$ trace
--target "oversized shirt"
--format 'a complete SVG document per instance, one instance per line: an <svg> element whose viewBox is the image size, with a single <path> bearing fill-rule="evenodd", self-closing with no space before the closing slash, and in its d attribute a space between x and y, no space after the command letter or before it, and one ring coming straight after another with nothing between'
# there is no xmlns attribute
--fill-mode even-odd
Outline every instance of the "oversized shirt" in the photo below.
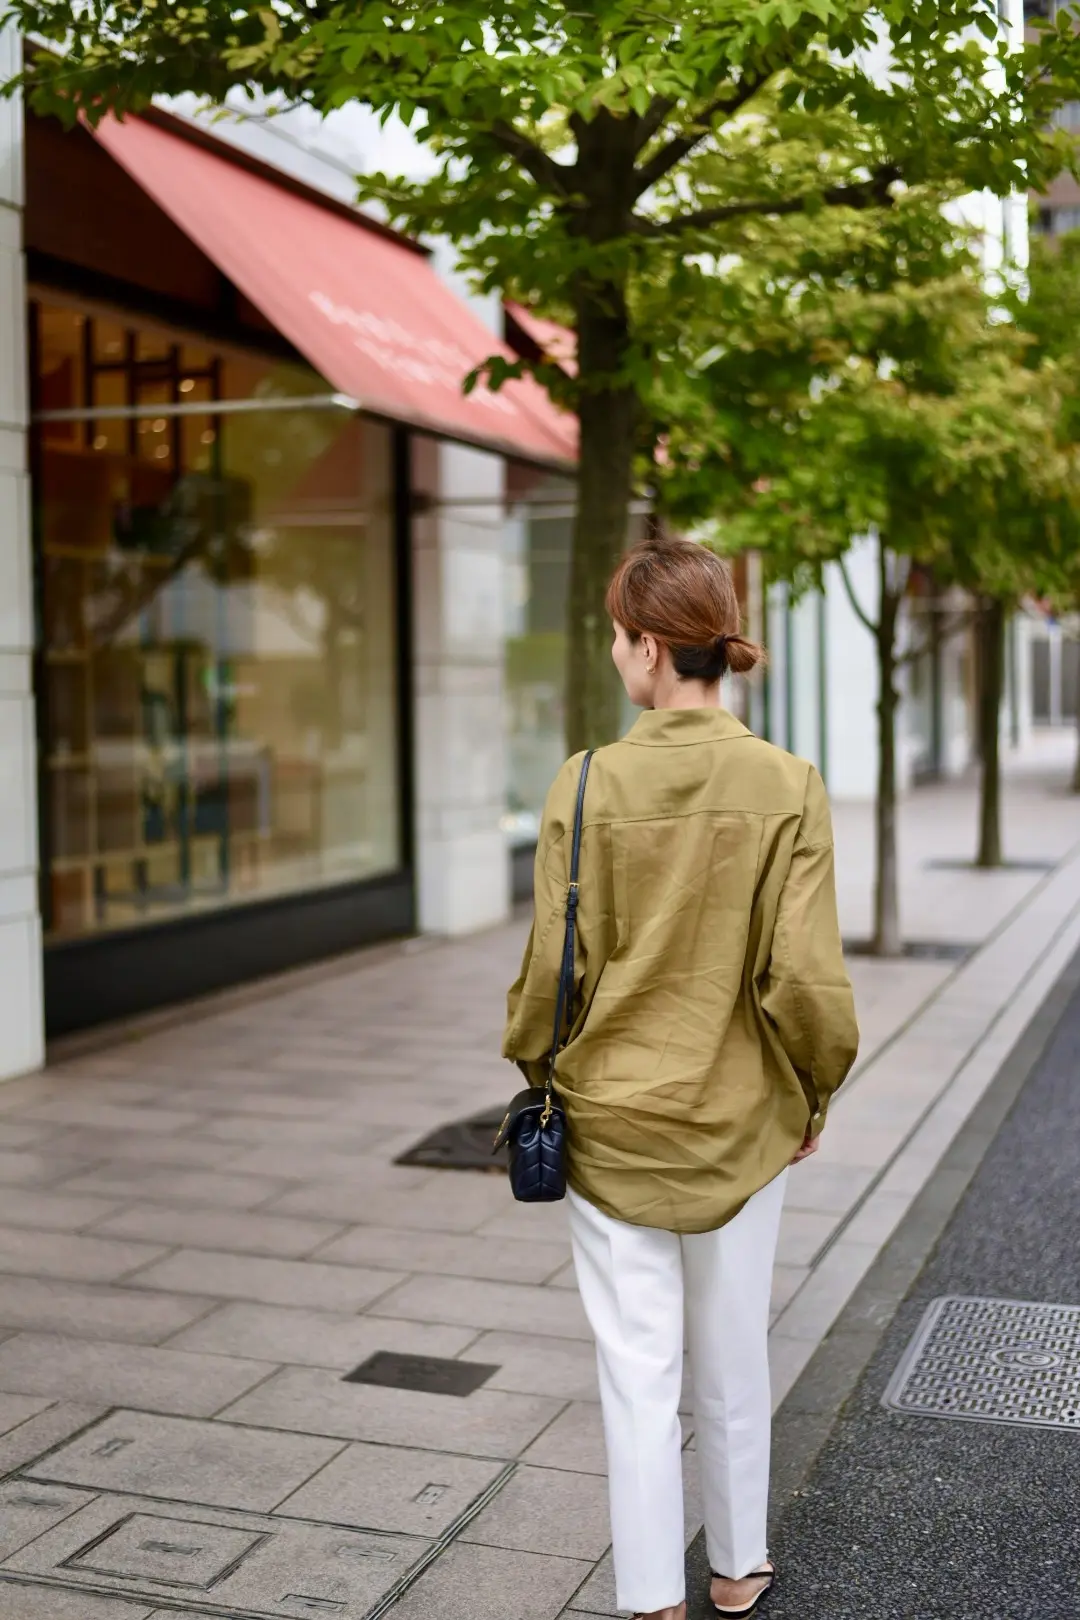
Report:
<svg viewBox="0 0 1080 1620"><path fill-rule="evenodd" d="M574 1007L568 1040L556 1063L556 1088L568 1121L568 1175L571 1187L605 1213L629 1223L688 1233L717 1229L789 1162L807 1134L821 1131L830 1099L856 1059L858 1032L837 919L831 822L824 786L814 767L757 738L724 709L645 711L624 740L596 752L588 775L583 824ZM548 796L535 862L535 917L520 976L510 992L504 1055L517 1062L532 1084L543 1085L551 1046L565 916L575 802L583 755L563 767Z"/></svg>

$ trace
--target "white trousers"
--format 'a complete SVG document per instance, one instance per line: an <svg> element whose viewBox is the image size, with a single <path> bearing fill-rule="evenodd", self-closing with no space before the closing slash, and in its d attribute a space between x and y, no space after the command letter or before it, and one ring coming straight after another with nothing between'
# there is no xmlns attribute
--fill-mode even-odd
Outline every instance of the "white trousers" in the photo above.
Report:
<svg viewBox="0 0 1080 1620"><path fill-rule="evenodd" d="M679 1604L685 1596L685 1544L679 1415L683 1368L684 1315L694 1394L695 1438L700 1470L707 1548L712 1570L732 1579L741 1578L765 1561L770 1454L771 1407L767 1344L771 1283L787 1170L749 1200L737 1216L719 1230L689 1236L627 1224L608 1217L571 1190L568 1194L571 1238L579 1288L596 1343L609 1477L610 1506L618 1609L646 1613Z"/></svg>

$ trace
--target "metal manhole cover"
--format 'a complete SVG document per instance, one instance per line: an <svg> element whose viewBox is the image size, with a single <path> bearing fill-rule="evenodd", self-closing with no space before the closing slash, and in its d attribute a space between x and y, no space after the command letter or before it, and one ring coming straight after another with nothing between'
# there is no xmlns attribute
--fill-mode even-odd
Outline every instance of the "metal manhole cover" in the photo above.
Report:
<svg viewBox="0 0 1080 1620"><path fill-rule="evenodd" d="M461 1121L452 1122L440 1127L395 1159L399 1165L506 1173L507 1153L505 1147L493 1153L493 1141L502 1122L505 1108L490 1109Z"/></svg>
<svg viewBox="0 0 1080 1620"><path fill-rule="evenodd" d="M466 1397L478 1389L499 1369L497 1365L379 1350L358 1367L343 1377L343 1381L370 1384L419 1392Z"/></svg>
<svg viewBox="0 0 1080 1620"><path fill-rule="evenodd" d="M1080 1430L1080 1307L976 1297L947 1297L933 1301L882 1397L887 1408L911 1415Z"/></svg>

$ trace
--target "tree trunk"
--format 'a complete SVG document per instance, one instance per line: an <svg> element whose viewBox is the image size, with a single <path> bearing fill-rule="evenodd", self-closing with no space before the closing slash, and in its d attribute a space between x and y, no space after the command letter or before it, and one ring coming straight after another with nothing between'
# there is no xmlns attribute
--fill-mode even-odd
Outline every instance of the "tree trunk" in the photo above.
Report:
<svg viewBox="0 0 1080 1620"><path fill-rule="evenodd" d="M878 731L878 772L875 811L875 864L873 954L880 957L899 957L902 953L899 912L897 840L896 725L899 696L896 686L897 655L896 636L902 593L892 581L887 548L884 539L879 539L880 604L876 632L879 672Z"/></svg>
<svg viewBox="0 0 1080 1620"><path fill-rule="evenodd" d="M627 542L638 400L633 388L617 380L629 346L627 310L621 288L591 284L577 290L579 375L591 381L583 385L579 402L580 439L577 513L574 526L567 622L566 742L569 752L610 743L618 736L620 704L618 678L611 660L611 627L603 606L607 585Z"/></svg>
<svg viewBox="0 0 1080 1620"><path fill-rule="evenodd" d="M1005 603L999 599L988 597L981 602L977 623L977 708L978 748L981 771L979 822L979 843L976 865L981 868L996 868L1002 866L1000 725L1004 678Z"/></svg>

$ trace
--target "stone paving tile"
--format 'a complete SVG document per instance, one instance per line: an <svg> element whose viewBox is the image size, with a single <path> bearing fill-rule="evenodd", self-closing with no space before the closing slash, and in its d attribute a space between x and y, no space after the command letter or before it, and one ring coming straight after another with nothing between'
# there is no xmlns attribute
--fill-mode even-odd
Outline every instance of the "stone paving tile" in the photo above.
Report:
<svg viewBox="0 0 1080 1620"><path fill-rule="evenodd" d="M30 1074L4 1082L0 1087L0 1118L15 1117L18 1110L29 1105L47 1095L51 1080L50 1075Z"/></svg>
<svg viewBox="0 0 1080 1620"><path fill-rule="evenodd" d="M619 1610L616 1603L614 1568L610 1551L599 1563L588 1579L574 1595L569 1603L567 1612L583 1620L589 1620L589 1616L610 1617L626 1612Z"/></svg>
<svg viewBox="0 0 1080 1620"><path fill-rule="evenodd" d="M90 1493L53 1485L40 1485L19 1480L10 1480L0 1484L0 1558L8 1559L26 1544L64 1521L94 1499Z"/></svg>
<svg viewBox="0 0 1080 1620"><path fill-rule="evenodd" d="M471 1328L243 1303L229 1303L218 1308L170 1340L170 1347L264 1360L269 1362L351 1370L377 1351L391 1349L410 1354L451 1357L464 1350L477 1336Z"/></svg>
<svg viewBox="0 0 1080 1620"><path fill-rule="evenodd" d="M190 1324L213 1307L213 1300L187 1295L177 1296L26 1277L7 1276L0 1279L0 1325L13 1329L58 1333L79 1338L101 1338L153 1345Z"/></svg>
<svg viewBox="0 0 1080 1620"><path fill-rule="evenodd" d="M130 1279L132 1287L147 1287L168 1292L189 1292L221 1298L334 1310L359 1310L401 1282L401 1273L191 1249L179 1251L151 1265Z"/></svg>
<svg viewBox="0 0 1080 1620"><path fill-rule="evenodd" d="M0 1476L12 1473L34 1461L54 1446L63 1442L103 1416L105 1408L72 1402L61 1402L47 1406L46 1410L26 1421L0 1439Z"/></svg>
<svg viewBox="0 0 1080 1620"><path fill-rule="evenodd" d="M218 1415L222 1420L299 1432L484 1457L511 1458L519 1454L561 1411L565 1402L551 1398L514 1394L483 1388L464 1398L342 1382L339 1374L320 1369L286 1368ZM0 1359L7 1346L0 1345Z"/></svg>
<svg viewBox="0 0 1080 1620"><path fill-rule="evenodd" d="M234 1142L227 1168L239 1174L274 1178L281 1182L347 1183L362 1191L378 1183L366 1171L375 1162L389 1166L394 1155L375 1138L365 1143L364 1152L340 1151L331 1147L281 1143L256 1145L246 1149Z"/></svg>
<svg viewBox="0 0 1080 1620"><path fill-rule="evenodd" d="M500 1472L500 1463L400 1447L353 1443L276 1509L278 1514L362 1528L438 1537Z"/></svg>
<svg viewBox="0 0 1080 1620"><path fill-rule="evenodd" d="M560 1396L567 1401L595 1402L599 1399L595 1349L592 1341L539 1337L530 1334L495 1331L484 1334L468 1347L468 1360L498 1364L498 1369L488 1381L486 1387L518 1392Z"/></svg>
<svg viewBox="0 0 1080 1620"><path fill-rule="evenodd" d="M282 1190L282 1180L236 1174L231 1168L205 1172L138 1162L103 1165L71 1178L64 1183L64 1191L84 1192L134 1200L142 1198L169 1204L190 1204L213 1208L248 1210L263 1204Z"/></svg>
<svg viewBox="0 0 1080 1620"><path fill-rule="evenodd" d="M562 1268L547 1279L547 1285L553 1287L577 1290L577 1283L574 1265L572 1259L566 1262Z"/></svg>
<svg viewBox="0 0 1080 1620"><path fill-rule="evenodd" d="M335 1223L256 1213L164 1207L141 1203L109 1215L94 1226L95 1235L137 1238L164 1244L283 1258L301 1258L340 1234L342 1228Z"/></svg>
<svg viewBox="0 0 1080 1620"><path fill-rule="evenodd" d="M816 1343L824 1337L859 1282L875 1259L881 1245L877 1242L859 1242L845 1232L815 1269L809 1281L795 1296L778 1318L777 1331L785 1337L809 1339Z"/></svg>
<svg viewBox="0 0 1080 1620"><path fill-rule="evenodd" d="M515 1550L551 1553L592 1562L600 1558L611 1542L606 1479L593 1474L524 1466L510 1479L495 1498L462 1532L460 1540Z"/></svg>
<svg viewBox="0 0 1080 1620"><path fill-rule="evenodd" d="M184 1086L183 1099L188 1108L207 1117L201 1132L209 1132L218 1118L239 1123L237 1116L250 1116L257 1120L287 1119L291 1118L307 1121L333 1114L337 1103L332 1099L313 1096L309 1091L295 1094L268 1088L255 1089L252 1076L246 1069L232 1072L224 1071L217 1075L217 1089ZM170 1089L162 1092L163 1099L174 1095Z"/></svg>
<svg viewBox="0 0 1080 1620"><path fill-rule="evenodd" d="M160 1416L137 1411L119 1411L28 1470L34 1478L97 1490L266 1513L290 1497L340 1451L340 1441L238 1427L222 1423Z"/></svg>
<svg viewBox="0 0 1080 1620"><path fill-rule="evenodd" d="M434 1186L430 1172L422 1173L412 1187L372 1184L357 1180L349 1190L351 1215L342 1218L383 1227L465 1233L475 1230L510 1197L502 1178L458 1174L448 1183L445 1172ZM334 1189L317 1184L294 1190L273 1202L272 1211L336 1219L346 1202L332 1198Z"/></svg>
<svg viewBox="0 0 1080 1620"><path fill-rule="evenodd" d="M61 1158L37 1151L15 1150L0 1150L0 1186L31 1186L46 1187L93 1167L87 1161L74 1158ZM0 1093L5 1089L0 1085Z"/></svg>
<svg viewBox="0 0 1080 1620"><path fill-rule="evenodd" d="M15 1226L50 1231L77 1231L115 1212L123 1206L118 1200L54 1191L43 1191L28 1187L0 1187L0 1226Z"/></svg>
<svg viewBox="0 0 1080 1620"><path fill-rule="evenodd" d="M101 1596L86 1592L74 1592L57 1586L35 1585L5 1581L0 1571L0 1620L152 1620L152 1612L143 1601ZM184 1620L173 1611L166 1620ZM191 1616L191 1620L206 1620L204 1616Z"/></svg>
<svg viewBox="0 0 1080 1620"><path fill-rule="evenodd" d="M823 1138L823 1146L818 1155L794 1168L799 1172L789 1176L785 1197L785 1214L796 1210L838 1215L844 1215L863 1193L873 1179L873 1171L830 1161L829 1151L832 1145ZM826 1130L831 1133L831 1118Z"/></svg>
<svg viewBox="0 0 1080 1620"><path fill-rule="evenodd" d="M536 1440L523 1454L523 1461L531 1465L606 1476L606 1459L603 1431L599 1403L577 1402L568 1407ZM679 1411L684 1445L690 1441L692 1433L692 1417L688 1411ZM689 1402L684 1398L683 1406Z"/></svg>
<svg viewBox="0 0 1080 1620"><path fill-rule="evenodd" d="M569 1226L565 1203L524 1205L513 1202L508 1188L504 1188L504 1196L493 1215L476 1229L476 1235L532 1241L558 1241L563 1243L565 1251L569 1252Z"/></svg>
<svg viewBox="0 0 1080 1620"><path fill-rule="evenodd" d="M606 1457L599 1403L577 1402L568 1407L534 1442L523 1454L523 1460L529 1464L595 1475L606 1476Z"/></svg>
<svg viewBox="0 0 1080 1620"><path fill-rule="evenodd" d="M773 1319L781 1313L810 1274L809 1267L778 1265L774 1268L771 1297L771 1315Z"/></svg>
<svg viewBox="0 0 1080 1620"><path fill-rule="evenodd" d="M494 1620L555 1620L589 1571L588 1563L561 1557L507 1551L457 1542L449 1548L394 1607L394 1620Z"/></svg>
<svg viewBox="0 0 1080 1620"><path fill-rule="evenodd" d="M142 1165L172 1166L181 1169L208 1170L228 1163L235 1151L228 1143L202 1142L191 1136L158 1135L145 1131L119 1131L82 1127L77 1129L61 1131L45 1145L50 1153L100 1164L115 1162L120 1171L126 1162Z"/></svg>
<svg viewBox="0 0 1080 1620"><path fill-rule="evenodd" d="M37 1122L57 1124L66 1127L81 1125L97 1131L109 1130L167 1134L174 1134L197 1127L202 1121L200 1114L172 1109L152 1109L114 1104L99 1099L88 1090L85 1096L77 1096L72 1093L31 1104L20 1111L19 1118Z"/></svg>
<svg viewBox="0 0 1080 1620"><path fill-rule="evenodd" d="M330 1611L338 1620L365 1620L373 1604L425 1554L430 1544L418 1538L375 1534L226 1510L175 1504L172 1508L124 1495L100 1495L28 1544L10 1559L8 1569L39 1577L62 1571L69 1584L99 1585L114 1571L122 1571L130 1594L160 1605L162 1586L180 1595L196 1581L219 1616L251 1610L297 1616ZM36 1490L58 1492L61 1486L35 1486Z"/></svg>
<svg viewBox="0 0 1080 1620"><path fill-rule="evenodd" d="M101 1404L132 1407L177 1415L210 1416L267 1376L266 1363L94 1340L77 1340L50 1335L21 1333L0 1344L0 1390Z"/></svg>
<svg viewBox="0 0 1080 1620"><path fill-rule="evenodd" d="M362 1222L369 1208L371 1191L376 1188L389 1190L402 1197L414 1196L430 1184L431 1172L427 1169L394 1165L381 1158L367 1158L350 1162L349 1174L340 1179L331 1180L307 1177L302 1168L297 1171L297 1178L305 1184L291 1188L272 1200L262 1212L330 1220L347 1227Z"/></svg>
<svg viewBox="0 0 1080 1620"><path fill-rule="evenodd" d="M777 1261L779 1265L798 1267L810 1266L822 1248L838 1227L838 1217L833 1215L786 1209L782 1215L777 1253Z"/></svg>
<svg viewBox="0 0 1080 1620"><path fill-rule="evenodd" d="M371 1130L364 1127L361 1120L342 1118L340 1109L327 1116L314 1119L294 1116L284 1118L252 1114L236 1117L224 1115L205 1121L198 1131L198 1140L226 1145L322 1148L332 1153L364 1155L384 1138L386 1129Z"/></svg>
<svg viewBox="0 0 1080 1620"><path fill-rule="evenodd" d="M60 1233L40 1232L11 1227L0 1227L0 1273L88 1281L110 1282L167 1253L162 1246Z"/></svg>
<svg viewBox="0 0 1080 1620"><path fill-rule="evenodd" d="M373 1314L384 1314L432 1322L460 1323L482 1329L527 1332L566 1338L592 1339L579 1298L567 1291L505 1283L416 1275L386 1295L373 1309Z"/></svg>
<svg viewBox="0 0 1080 1620"><path fill-rule="evenodd" d="M32 1417L45 1410L53 1403L47 1398L19 1395L0 1394L0 1435L6 1434Z"/></svg>
<svg viewBox="0 0 1080 1620"><path fill-rule="evenodd" d="M499 1281L510 1278L525 1284L541 1283L551 1277L566 1259L563 1245L521 1242L438 1232L403 1231L372 1226L359 1226L321 1247L316 1258L327 1262L390 1267L403 1271Z"/></svg>
<svg viewBox="0 0 1080 1620"><path fill-rule="evenodd" d="M53 1125L39 1124L0 1117L0 1150L8 1152L44 1142L57 1134L57 1127Z"/></svg>

